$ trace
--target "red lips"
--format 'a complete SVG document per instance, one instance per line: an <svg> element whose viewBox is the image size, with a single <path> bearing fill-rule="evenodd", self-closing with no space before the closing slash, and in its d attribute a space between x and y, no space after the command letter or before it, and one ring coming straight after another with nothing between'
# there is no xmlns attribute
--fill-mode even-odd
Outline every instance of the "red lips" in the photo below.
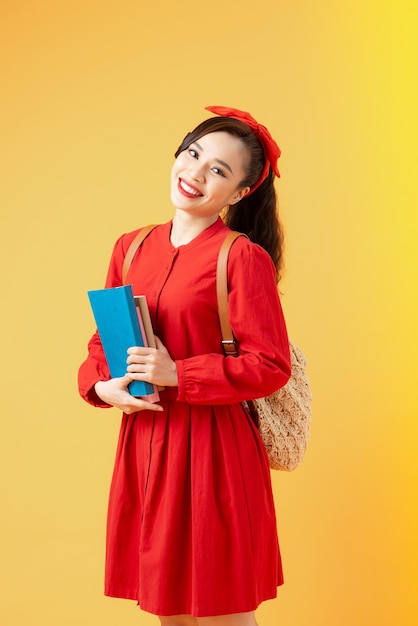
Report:
<svg viewBox="0 0 418 626"><path fill-rule="evenodd" d="M181 194L189 198L193 198L202 197L203 195L198 189L189 183L184 180L180 178L179 177L178 185L178 189Z"/></svg>

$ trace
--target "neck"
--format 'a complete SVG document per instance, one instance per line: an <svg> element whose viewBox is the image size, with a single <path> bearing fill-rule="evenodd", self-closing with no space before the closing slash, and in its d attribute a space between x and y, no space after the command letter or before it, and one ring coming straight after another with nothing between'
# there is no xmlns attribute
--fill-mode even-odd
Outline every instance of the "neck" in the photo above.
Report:
<svg viewBox="0 0 418 626"><path fill-rule="evenodd" d="M176 212L172 222L172 226L170 238L171 244L175 247L186 245L206 229L217 221L218 217L207 219L209 218L203 218L198 220L194 217L190 219L182 213Z"/></svg>

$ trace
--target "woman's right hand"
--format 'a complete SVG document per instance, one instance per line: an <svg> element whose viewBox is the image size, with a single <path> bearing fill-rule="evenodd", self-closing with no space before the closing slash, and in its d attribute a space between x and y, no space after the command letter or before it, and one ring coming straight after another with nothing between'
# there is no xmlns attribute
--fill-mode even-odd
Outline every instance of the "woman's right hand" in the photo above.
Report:
<svg viewBox="0 0 418 626"><path fill-rule="evenodd" d="M128 374L123 377L115 378L105 381L98 381L94 387L96 393L101 400L107 404L119 409L128 414L144 410L163 411L163 408L157 404L148 402L140 398L136 398L130 394L127 388L132 379Z"/></svg>

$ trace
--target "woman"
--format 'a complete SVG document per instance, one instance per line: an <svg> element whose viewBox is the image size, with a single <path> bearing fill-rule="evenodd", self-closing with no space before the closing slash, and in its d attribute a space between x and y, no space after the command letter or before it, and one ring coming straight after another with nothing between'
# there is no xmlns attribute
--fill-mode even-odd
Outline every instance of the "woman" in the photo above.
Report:
<svg viewBox="0 0 418 626"><path fill-rule="evenodd" d="M133 347L128 350L126 376L111 380L97 332L89 342L89 354L79 371L80 395L94 406L116 407L124 411L110 493L107 534L105 594L136 600L142 609L159 616L162 626L255 626L254 610L263 601L276 596L277 588L283 581L268 461L255 424L241 402L266 395L286 384L290 374L288 339L276 285L281 263L281 235L273 183L280 151L268 131L245 112L221 107L207 107L219 116L206 120L186 136L176 153L171 178L171 199L176 211L172 220L154 229L146 238L132 262L126 282L133 284L134 293L146 295L157 340L157 349ZM219 250L230 226L249 235L235 240L228 261L229 316L240 349L238 358L223 356L215 287L216 262ZM114 247L105 287L121 286L121 267L127 250L138 231L122 235ZM165 387L158 405L131 396L126 389L131 380L147 381ZM219 214L227 206L224 222Z"/></svg>

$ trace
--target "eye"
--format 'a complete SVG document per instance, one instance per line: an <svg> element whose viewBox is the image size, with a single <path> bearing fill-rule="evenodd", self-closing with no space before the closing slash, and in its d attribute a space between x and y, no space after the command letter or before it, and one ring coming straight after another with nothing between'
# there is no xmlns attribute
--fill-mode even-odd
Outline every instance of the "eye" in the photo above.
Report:
<svg viewBox="0 0 418 626"><path fill-rule="evenodd" d="M212 170L214 173L223 177L226 177L224 171L217 167L213 167Z"/></svg>
<svg viewBox="0 0 418 626"><path fill-rule="evenodd" d="M192 148L189 148L188 151L189 153L192 157L197 159L198 158L198 154L196 150Z"/></svg>

